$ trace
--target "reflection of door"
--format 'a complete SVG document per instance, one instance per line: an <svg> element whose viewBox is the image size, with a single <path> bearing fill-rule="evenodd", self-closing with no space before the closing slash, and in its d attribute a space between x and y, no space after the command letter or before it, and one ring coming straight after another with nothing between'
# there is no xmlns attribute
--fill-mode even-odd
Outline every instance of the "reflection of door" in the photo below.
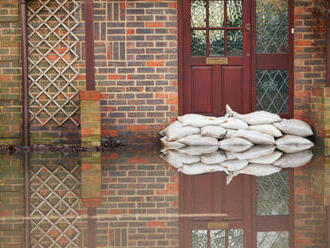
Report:
<svg viewBox="0 0 330 248"><path fill-rule="evenodd" d="M225 104L229 104L236 110L240 112L247 112L251 110L250 96L251 90L251 46L250 1L234 0L183 0L183 78L184 83L181 102L183 113L196 113L216 115L220 115L224 114Z"/></svg>

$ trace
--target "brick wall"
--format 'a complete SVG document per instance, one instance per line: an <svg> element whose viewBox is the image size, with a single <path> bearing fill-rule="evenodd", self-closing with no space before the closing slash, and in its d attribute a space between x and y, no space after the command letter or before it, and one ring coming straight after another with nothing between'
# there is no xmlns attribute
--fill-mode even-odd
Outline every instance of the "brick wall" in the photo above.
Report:
<svg viewBox="0 0 330 248"><path fill-rule="evenodd" d="M1 0L0 3L0 144L13 143L20 143L21 132L22 114L21 87L21 34L19 12L19 0Z"/></svg>

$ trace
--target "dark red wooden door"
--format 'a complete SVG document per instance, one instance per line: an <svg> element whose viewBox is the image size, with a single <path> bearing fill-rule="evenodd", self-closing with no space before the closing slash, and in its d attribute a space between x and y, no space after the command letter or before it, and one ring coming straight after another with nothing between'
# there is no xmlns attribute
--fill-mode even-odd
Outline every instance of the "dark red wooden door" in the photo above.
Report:
<svg viewBox="0 0 330 248"><path fill-rule="evenodd" d="M251 46L250 1L234 0L183 0L182 12L183 20L183 69L181 109L183 114L188 113L197 113L209 115L223 115L225 111L225 105L229 103L235 111L243 112L251 111Z"/></svg>

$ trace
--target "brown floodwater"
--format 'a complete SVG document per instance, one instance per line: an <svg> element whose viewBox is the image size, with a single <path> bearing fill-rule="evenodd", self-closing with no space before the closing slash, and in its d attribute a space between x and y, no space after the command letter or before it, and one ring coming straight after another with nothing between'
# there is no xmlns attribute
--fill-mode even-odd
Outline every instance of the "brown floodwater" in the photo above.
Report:
<svg viewBox="0 0 330 248"><path fill-rule="evenodd" d="M198 175L186 175L179 172L160 158L158 148L134 147L108 153L31 153L0 156L0 248L21 247L174 247L212 248L225 247L233 248L248 247L266 248L307 247L328 247L328 222L327 211L330 204L330 159L328 152L323 149L315 149L313 161L303 167L283 169L279 172L266 176L237 175L228 185L226 182L227 176L225 172L215 172Z"/></svg>

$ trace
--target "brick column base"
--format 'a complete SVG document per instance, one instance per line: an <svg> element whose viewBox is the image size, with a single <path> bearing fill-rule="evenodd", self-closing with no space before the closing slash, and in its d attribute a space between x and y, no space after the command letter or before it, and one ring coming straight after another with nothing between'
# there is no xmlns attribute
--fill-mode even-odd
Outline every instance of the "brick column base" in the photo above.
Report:
<svg viewBox="0 0 330 248"><path fill-rule="evenodd" d="M80 93L80 101L81 123L81 145L84 147L95 147L101 145L101 130L100 107L100 93L96 91L84 91Z"/></svg>

